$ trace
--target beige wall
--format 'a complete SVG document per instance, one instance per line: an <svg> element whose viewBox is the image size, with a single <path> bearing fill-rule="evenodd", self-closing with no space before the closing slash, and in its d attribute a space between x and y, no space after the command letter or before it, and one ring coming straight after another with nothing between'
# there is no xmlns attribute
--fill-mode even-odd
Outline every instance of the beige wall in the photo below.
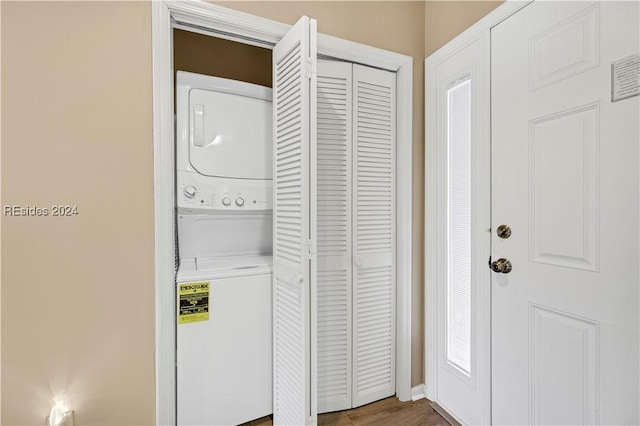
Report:
<svg viewBox="0 0 640 426"><path fill-rule="evenodd" d="M135 2L2 2L2 132L2 204L47 207L60 204L78 205L77 217L2 217L2 345L2 424L42 425L56 395L65 391L76 411L76 424L151 424L154 420L153 154L152 149L151 3Z"/></svg>
<svg viewBox="0 0 640 426"><path fill-rule="evenodd" d="M2 60L2 204L45 207L60 204L78 205L78 216L68 218L2 217L1 370L2 424L42 424L55 396L64 392L76 411L76 424L152 424L154 420L153 155L152 146L151 5L147 2L1 2ZM412 384L422 383L423 350L423 196L424 188L423 55L469 23L469 11L437 3L388 1L381 2L227 2L223 5L291 24L303 13L318 19L320 32L413 56L414 60L413 242ZM438 14L445 16L449 25L441 25ZM487 9L475 9L476 19Z"/></svg>
<svg viewBox="0 0 640 426"><path fill-rule="evenodd" d="M475 23L502 3L502 0L496 1L490 1L477 0L473 1L425 1L425 57L427 57Z"/></svg>

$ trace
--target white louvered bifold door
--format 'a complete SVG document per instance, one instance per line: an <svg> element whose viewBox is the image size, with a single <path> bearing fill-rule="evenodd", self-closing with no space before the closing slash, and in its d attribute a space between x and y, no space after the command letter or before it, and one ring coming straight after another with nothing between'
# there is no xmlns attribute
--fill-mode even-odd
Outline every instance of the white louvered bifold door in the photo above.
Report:
<svg viewBox="0 0 640 426"><path fill-rule="evenodd" d="M318 371L318 409L320 413L347 409L352 407L352 385L351 378L352 356L351 350L352 306L351 288L352 262L351 208L352 200L351 188L352 106L352 64L343 62L319 61L318 67L317 142L317 246L318 272L317 293Z"/></svg>
<svg viewBox="0 0 640 426"><path fill-rule="evenodd" d="M395 184L394 180L395 164L395 105L396 81L394 73L362 66L353 65L353 137L354 141L353 162L353 250L354 262L353 285L354 310L353 345L353 406L359 406L395 394Z"/></svg>
<svg viewBox="0 0 640 426"><path fill-rule="evenodd" d="M317 413L315 389L315 303L315 263L310 260L313 249L309 244L315 236L314 212L315 208L315 158L316 118L316 81L314 66L316 62L316 21L303 16L273 49L274 193L273 297L274 313L273 323L274 361L273 375L274 425L301 425L315 423Z"/></svg>

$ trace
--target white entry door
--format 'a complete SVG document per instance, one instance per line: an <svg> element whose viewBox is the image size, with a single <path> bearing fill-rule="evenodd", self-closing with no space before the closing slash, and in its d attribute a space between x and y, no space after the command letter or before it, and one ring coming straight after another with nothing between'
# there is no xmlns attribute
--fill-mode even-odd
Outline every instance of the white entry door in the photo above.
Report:
<svg viewBox="0 0 640 426"><path fill-rule="evenodd" d="M639 53L639 2L541 2L536 1L492 29L492 259L496 271L508 267L501 259L508 259L513 269L508 273L493 272L492 284L492 419L495 424L639 424L639 362L638 353L639 319L638 218L639 96L612 101L612 76L627 67L630 88L638 80L637 61L633 72L633 56ZM508 224L511 235L503 228Z"/></svg>

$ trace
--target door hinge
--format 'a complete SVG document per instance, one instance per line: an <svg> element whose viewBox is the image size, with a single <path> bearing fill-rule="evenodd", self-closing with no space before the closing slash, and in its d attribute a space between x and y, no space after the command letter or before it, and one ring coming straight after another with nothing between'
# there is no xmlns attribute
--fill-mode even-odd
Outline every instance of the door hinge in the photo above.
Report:
<svg viewBox="0 0 640 426"><path fill-rule="evenodd" d="M313 58L309 57L308 57L306 61L305 68L305 77L311 79L313 75L317 74L317 67L316 62Z"/></svg>
<svg viewBox="0 0 640 426"><path fill-rule="evenodd" d="M306 251L305 249L306 254L308 257L308 259L311 259L316 253L313 243L311 239L308 239L306 242Z"/></svg>

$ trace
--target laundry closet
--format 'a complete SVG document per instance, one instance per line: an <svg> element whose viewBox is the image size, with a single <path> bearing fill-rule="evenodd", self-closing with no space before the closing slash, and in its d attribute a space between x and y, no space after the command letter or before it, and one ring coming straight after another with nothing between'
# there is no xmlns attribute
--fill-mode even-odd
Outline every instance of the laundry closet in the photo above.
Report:
<svg viewBox="0 0 640 426"><path fill-rule="evenodd" d="M295 47L278 51L177 29L173 30L176 121L176 241L178 258L176 275L177 337L177 424L238 424L271 414L279 392L291 392L294 398L304 398L305 392L297 392L314 373L318 413L347 409L395 395L396 229L396 74L389 71L326 58L317 61L317 88L316 121L311 125L316 137L315 149L307 154L297 141L296 125L302 118L294 96L298 88L294 63ZM313 334L311 369L288 358L287 351L301 350L296 339L307 339ZM310 305L299 309L305 298L294 287L303 280L294 265L301 264L317 278L309 290ZM289 362L300 374L279 374L281 362ZM316 241L297 238L312 223ZM309 315L312 331L299 329L300 316ZM273 68L277 69L279 93L272 92ZM310 159L307 176L299 165L300 158ZM306 225L299 220L300 215L309 219ZM274 112L274 95L280 108Z"/></svg>

